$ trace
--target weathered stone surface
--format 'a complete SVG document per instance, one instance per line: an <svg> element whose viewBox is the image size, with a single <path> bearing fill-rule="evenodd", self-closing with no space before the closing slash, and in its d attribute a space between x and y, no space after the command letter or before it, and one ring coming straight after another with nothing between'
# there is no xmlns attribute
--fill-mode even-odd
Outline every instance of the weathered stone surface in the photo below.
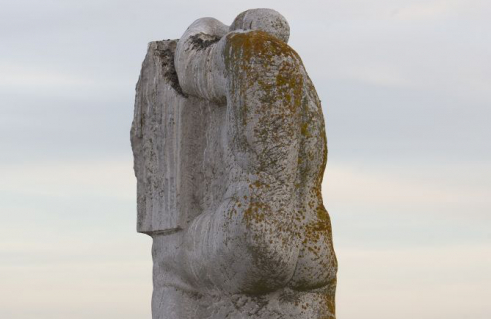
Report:
<svg viewBox="0 0 491 319"><path fill-rule="evenodd" d="M137 87L135 114L131 134L132 145L135 156L134 166L138 182L138 220L137 231L150 234L172 232L184 229L190 220L203 212L203 207L213 208L220 199L215 189L224 187L223 178L224 173L218 160L223 152L220 140L222 118L225 114L225 108L221 108L215 103L185 94L179 85L174 66L174 56L177 40L150 42Z"/></svg>
<svg viewBox="0 0 491 319"><path fill-rule="evenodd" d="M138 187L138 231L153 236L154 290L152 302L153 318L334 318L334 300L337 265L332 243L331 224L321 198L321 184L327 156L324 122L319 99L298 55L286 42L289 36L289 25L281 15L271 9L255 9L241 13L229 28L211 17L196 20L179 40L158 41L150 43L137 87L135 114L131 133Z"/></svg>

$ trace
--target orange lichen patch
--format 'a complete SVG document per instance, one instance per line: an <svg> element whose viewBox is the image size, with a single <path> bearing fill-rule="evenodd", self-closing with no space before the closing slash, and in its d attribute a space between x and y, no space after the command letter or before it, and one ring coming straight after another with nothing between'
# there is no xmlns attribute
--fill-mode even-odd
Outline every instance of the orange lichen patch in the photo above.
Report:
<svg viewBox="0 0 491 319"><path fill-rule="evenodd" d="M243 33L232 33L227 36L227 44L226 51L232 50L232 51L237 52L237 50L241 51L242 58L246 64L250 63L252 58L254 58L258 56L271 57L279 55L291 56L300 59L298 55L288 44L265 32L257 30ZM231 61L229 60L225 59L226 64Z"/></svg>
<svg viewBox="0 0 491 319"><path fill-rule="evenodd" d="M264 203L260 202L250 202L248 208L244 210L244 219L246 223L247 226L250 226L253 222L257 224L262 222L265 221L265 217L271 210L270 206Z"/></svg>
<svg viewBox="0 0 491 319"><path fill-rule="evenodd" d="M300 98L302 87L302 77L298 70L298 65L301 64L297 53L284 42L269 34L261 31L253 31L245 33L232 33L227 36L227 42L224 51L224 60L230 77L232 77L232 89L244 98L248 88L258 85L262 92L259 97L262 102L270 106L276 101L280 100L285 102L284 106L290 108L290 111L294 112L296 107L300 106L300 101L294 101L295 98ZM247 104L244 100L243 110L247 112Z"/></svg>
<svg viewBox="0 0 491 319"><path fill-rule="evenodd" d="M224 54L230 98L228 106L234 126L232 147L250 156L251 170L258 178L248 182L249 198L243 197L242 206L236 206L243 215L243 221L248 228L259 264L268 265L290 247L294 244L301 250L301 258L305 258L303 274L312 274L298 280L308 289L318 284L325 284L337 266L332 248L331 227L328 213L322 204L321 183L327 160L326 138L320 102L297 54L287 44L261 31L253 31L242 33L232 33L227 36ZM283 190L280 197L278 190Z"/></svg>
<svg viewBox="0 0 491 319"><path fill-rule="evenodd" d="M306 123L302 123L301 128L301 134L306 137L310 137L312 135L309 133L308 126L310 124Z"/></svg>
<svg viewBox="0 0 491 319"><path fill-rule="evenodd" d="M317 258L321 258L323 252L325 252L326 245L332 248L332 243L330 239L332 235L331 224L329 216L323 205L321 204L316 208L317 218L304 225L303 230L303 236L302 245ZM325 267L330 266L326 264Z"/></svg>
<svg viewBox="0 0 491 319"><path fill-rule="evenodd" d="M247 138L240 134L235 137L236 147L246 151L254 151L257 156L257 170L273 174L284 175L282 163L298 139L300 118L299 112L302 104L303 84L303 76L301 62L296 52L285 43L273 36L261 31L253 31L244 33L233 33L228 35L224 51L224 56L228 77L232 105L236 105L233 110L239 130L243 129L254 133Z"/></svg>
<svg viewBox="0 0 491 319"><path fill-rule="evenodd" d="M321 318L324 319L334 319L335 317L335 293L337 281L335 277L329 284L326 288L327 288L325 293L321 295L321 298L324 305L329 313L325 315L326 316Z"/></svg>
<svg viewBox="0 0 491 319"><path fill-rule="evenodd" d="M258 179L249 186L251 188L269 188L270 186L269 184L265 183L262 181Z"/></svg>

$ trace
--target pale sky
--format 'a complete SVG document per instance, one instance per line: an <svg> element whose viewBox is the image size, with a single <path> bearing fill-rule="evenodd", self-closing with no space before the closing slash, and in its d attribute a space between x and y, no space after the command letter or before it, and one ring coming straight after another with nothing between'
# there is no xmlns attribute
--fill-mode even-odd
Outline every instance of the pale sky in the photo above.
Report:
<svg viewBox="0 0 491 319"><path fill-rule="evenodd" d="M249 8L269 7L285 15L291 26L290 45L300 54L322 100L328 135L329 156L323 191L325 203L331 215L339 267L337 310L339 319L491 319L491 95L491 2L487 0L371 0L239 1L211 0L207 1L25 0L0 0L0 319L119 319L150 318L151 278L151 238L136 232L136 181L133 174L129 132L132 118L135 86L148 41L180 37L190 23L199 17L212 16L229 25L237 14Z"/></svg>

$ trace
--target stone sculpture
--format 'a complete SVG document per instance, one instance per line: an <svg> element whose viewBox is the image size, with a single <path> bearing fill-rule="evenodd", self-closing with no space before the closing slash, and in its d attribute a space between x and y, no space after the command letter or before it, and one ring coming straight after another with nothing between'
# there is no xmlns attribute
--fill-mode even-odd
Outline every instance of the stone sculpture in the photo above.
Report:
<svg viewBox="0 0 491 319"><path fill-rule="evenodd" d="M137 180L138 231L153 237L152 257L154 263L152 309L153 319L284 318L335 318L334 304L337 264L333 248L330 220L322 201L321 186L327 155L325 128L320 101L297 53L288 45L289 27L284 17L271 9L255 9L242 12L229 27L212 18L203 18L194 22L179 40L150 42L137 86L135 111L131 134L135 173Z"/></svg>

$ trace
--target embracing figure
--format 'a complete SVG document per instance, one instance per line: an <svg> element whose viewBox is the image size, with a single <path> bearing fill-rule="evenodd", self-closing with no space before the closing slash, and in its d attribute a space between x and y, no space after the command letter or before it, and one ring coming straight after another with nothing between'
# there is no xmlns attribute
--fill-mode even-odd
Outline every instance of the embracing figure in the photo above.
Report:
<svg viewBox="0 0 491 319"><path fill-rule="evenodd" d="M135 113L131 134L138 191L138 231L153 237L154 289L152 300L153 319L289 318L335 318L334 302L337 264L333 248L330 218L322 202L321 185L327 158L326 135L320 100L298 54L288 45L289 27L284 17L272 9L252 9L239 14L230 27L212 18L202 18L192 24L179 40L158 41L150 43L137 86Z"/></svg>

